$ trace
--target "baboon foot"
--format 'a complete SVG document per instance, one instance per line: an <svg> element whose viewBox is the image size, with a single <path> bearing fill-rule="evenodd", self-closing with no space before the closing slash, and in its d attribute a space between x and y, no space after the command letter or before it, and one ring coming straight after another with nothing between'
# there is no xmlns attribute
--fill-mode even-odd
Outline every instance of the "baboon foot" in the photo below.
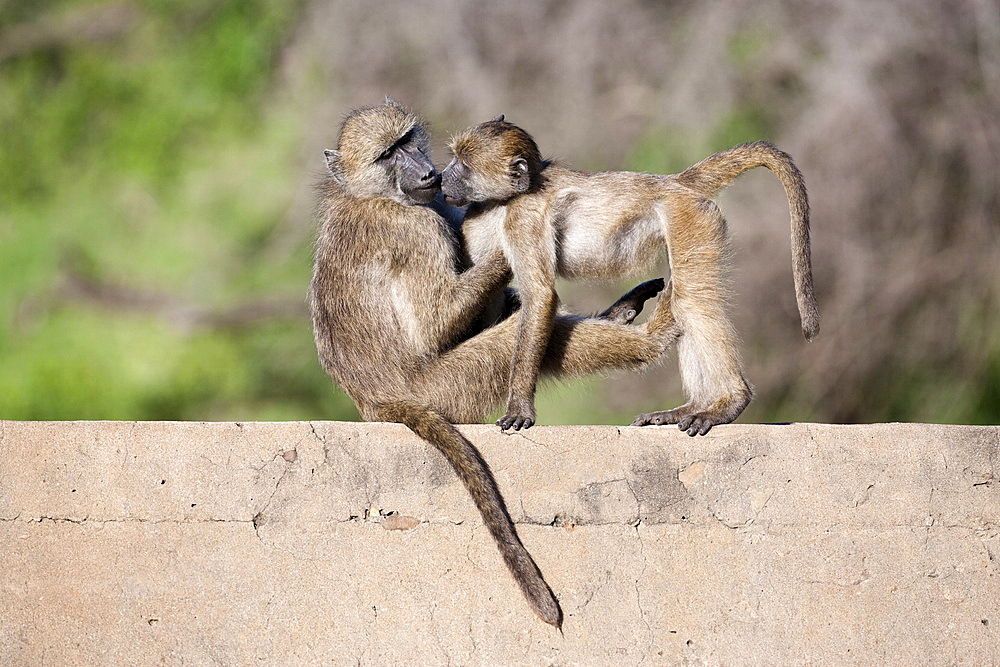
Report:
<svg viewBox="0 0 1000 667"><path fill-rule="evenodd" d="M633 426L641 426L652 425L656 426L663 425L676 424L690 412L684 406L670 410L658 411L640 414L636 417L630 425Z"/></svg>
<svg viewBox="0 0 1000 667"><path fill-rule="evenodd" d="M645 301L653 297L664 289L665 284L663 278L657 278L642 283L631 290L620 298L598 317L602 319L606 319L619 324L631 324L642 311Z"/></svg>
<svg viewBox="0 0 1000 667"><path fill-rule="evenodd" d="M680 430L684 431L690 436L705 435L713 426L732 422L742 413L752 398L753 392L744 380L742 390L735 391L715 401L706 409L697 410L689 403L671 410L647 413L637 416L631 425L635 426L677 424Z"/></svg>
<svg viewBox="0 0 1000 667"><path fill-rule="evenodd" d="M680 430L685 431L689 436L704 435L715 425L732 422L738 414L731 416L718 414L712 411L693 412L688 408L682 407L671 410L646 413L637 416L631 425L636 426L677 424Z"/></svg>

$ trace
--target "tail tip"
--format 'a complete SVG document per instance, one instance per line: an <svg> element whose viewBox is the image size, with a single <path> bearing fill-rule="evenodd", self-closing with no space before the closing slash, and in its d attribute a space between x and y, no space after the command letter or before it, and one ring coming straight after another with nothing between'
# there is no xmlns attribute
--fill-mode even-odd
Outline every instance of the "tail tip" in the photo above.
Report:
<svg viewBox="0 0 1000 667"><path fill-rule="evenodd" d="M814 298L808 300L804 305L800 303L800 312L802 332L807 341L812 341L818 334L820 330L820 320L819 311Z"/></svg>
<svg viewBox="0 0 1000 667"><path fill-rule="evenodd" d="M554 627L562 632L562 628L563 616L562 611L558 603L552 595L551 597L542 604L535 605L535 612L544 622Z"/></svg>

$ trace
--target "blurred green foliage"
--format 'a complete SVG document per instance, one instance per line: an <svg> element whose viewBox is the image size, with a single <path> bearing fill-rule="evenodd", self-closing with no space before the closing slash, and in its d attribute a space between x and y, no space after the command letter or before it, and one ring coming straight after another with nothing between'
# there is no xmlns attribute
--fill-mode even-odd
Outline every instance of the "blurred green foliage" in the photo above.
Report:
<svg viewBox="0 0 1000 667"><path fill-rule="evenodd" d="M293 161L301 139L286 112L264 105L278 54L300 9L300 2L161 0L141 3L141 19L116 39L81 43L68 37L6 58L0 70L0 268L0 417L14 419L232 419L353 418L356 414L345 396L333 390L316 361L305 305L311 258L311 238L297 239L288 250L278 237L302 170ZM66 1L55 3L8 2L1 6L0 31L24 27L41 32L93 7L92 3ZM254 318L254 302L262 295L300 306L301 317ZM243 326L230 326L211 314L230 311L234 304L247 304Z"/></svg>

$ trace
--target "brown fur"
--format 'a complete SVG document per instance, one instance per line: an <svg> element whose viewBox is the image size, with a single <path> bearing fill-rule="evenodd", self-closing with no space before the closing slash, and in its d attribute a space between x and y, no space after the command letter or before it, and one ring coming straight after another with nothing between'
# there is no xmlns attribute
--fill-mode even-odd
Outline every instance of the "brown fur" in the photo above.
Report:
<svg viewBox="0 0 1000 667"><path fill-rule="evenodd" d="M319 184L318 216L320 225L311 290L314 335L320 360L330 377L352 398L364 419L400 422L440 450L468 489L512 573L535 612L545 621L559 627L563 618L558 603L516 533L492 475L476 448L450 424L481 421L508 393L505 371L513 353L519 316L511 317L469 338L466 328L510 277L502 252L494 252L467 271L456 273L456 245L453 230L431 205L406 204L412 195L392 185L403 176L391 174L379 156L411 131L418 144L427 139L421 120L389 100L385 105L354 112L345 121L338 150L328 152L331 175ZM638 328L606 320L558 317L543 359L542 372L555 377L621 368L637 368L658 360L672 339L673 319L668 298L659 298L649 321ZM607 315L617 321L629 322L642 301L660 288L644 285L609 309Z"/></svg>
<svg viewBox="0 0 1000 667"><path fill-rule="evenodd" d="M498 249L507 254L524 304L509 373L510 390L506 415L497 422L503 428L529 428L535 421L534 389L558 300L555 290L556 275L571 278L617 278L650 267L666 250L671 267L672 307L678 322L680 369L690 400L680 408L637 416L634 425L676 423L691 435L706 433L713 425L730 422L740 415L753 396L738 354L738 338L726 314L728 243L725 220L711 197L746 170L762 165L773 171L783 183L791 208L793 268L803 331L808 340L818 332L818 310L814 296L810 261L808 200L802 177L789 156L766 142L749 143L714 155L674 177L625 172L582 173L542 160L530 134L499 117L458 134L451 142L454 159L442 175L445 196L458 206L471 201L463 226L464 240L473 262Z"/></svg>

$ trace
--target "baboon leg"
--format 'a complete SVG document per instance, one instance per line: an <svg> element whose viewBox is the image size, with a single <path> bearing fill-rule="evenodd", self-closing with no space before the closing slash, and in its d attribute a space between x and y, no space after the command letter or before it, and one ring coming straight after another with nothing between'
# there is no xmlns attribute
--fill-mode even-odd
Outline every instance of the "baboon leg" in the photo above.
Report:
<svg viewBox="0 0 1000 667"><path fill-rule="evenodd" d="M454 423L478 422L507 399L510 358L515 348L517 315L457 345L427 365L411 387L417 396ZM650 320L642 326L635 327L597 319L557 318L543 358L542 374L551 377L572 377L594 372L640 368L658 361L674 339L669 293L664 292L659 299ZM455 397L454 386L466 387L463 395L479 396L480 402L471 406ZM661 326L652 328L655 319Z"/></svg>
<svg viewBox="0 0 1000 667"><path fill-rule="evenodd" d="M738 351L738 336L726 313L727 288L725 270L728 250L725 219L714 202L693 195L686 198L672 197L666 229L669 239L672 292L671 308L679 329L678 354L681 377L689 401L678 408L639 415L632 425L676 424L690 435L705 434L713 425L730 422L738 417L752 397L752 390L744 375Z"/></svg>
<svg viewBox="0 0 1000 667"><path fill-rule="evenodd" d="M593 317L619 324L631 324L643 310L645 302L654 297L664 289L664 279L658 278L646 281L635 287L621 297L604 311ZM475 331L479 332L508 318L521 307L520 297L516 289L508 287L503 290L502 294L487 304L484 314L480 319L483 324L476 327Z"/></svg>
<svg viewBox="0 0 1000 667"><path fill-rule="evenodd" d="M671 277L661 293L647 322L641 328L658 340L663 340L668 345L672 344L677 338L680 332L676 318L673 311L673 282Z"/></svg>

